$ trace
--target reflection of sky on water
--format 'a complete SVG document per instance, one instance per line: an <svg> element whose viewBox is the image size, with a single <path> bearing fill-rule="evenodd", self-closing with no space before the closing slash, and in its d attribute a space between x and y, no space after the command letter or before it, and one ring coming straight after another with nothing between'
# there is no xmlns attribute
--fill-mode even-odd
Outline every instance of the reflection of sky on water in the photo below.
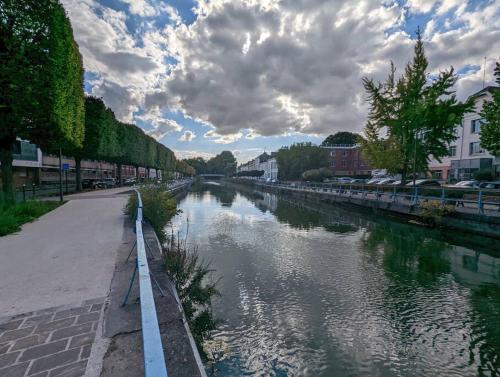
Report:
<svg viewBox="0 0 500 377"><path fill-rule="evenodd" d="M259 376L379 376L475 375L478 371L499 368L493 366L500 349L500 260L496 257L465 247L452 245L436 237L433 232L399 223L374 221L367 217L333 208L310 208L300 203L287 203L267 193L214 192L212 187L207 192L189 194L180 204L184 212L173 221L177 228L190 218L189 242L199 247L200 254L211 262L221 280L222 297L214 301L215 314L225 321L215 336L229 343L231 354L217 366L220 376L254 375Z"/></svg>

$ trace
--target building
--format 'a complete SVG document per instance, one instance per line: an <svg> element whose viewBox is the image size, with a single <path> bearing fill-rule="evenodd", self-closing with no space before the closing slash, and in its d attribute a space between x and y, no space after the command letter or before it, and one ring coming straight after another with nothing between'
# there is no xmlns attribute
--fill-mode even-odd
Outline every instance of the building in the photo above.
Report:
<svg viewBox="0 0 500 377"><path fill-rule="evenodd" d="M329 165L330 168L336 176L370 176L372 172L372 168L367 160L362 156L359 145L355 144L338 144L334 145L321 146L328 151Z"/></svg>
<svg viewBox="0 0 500 377"><path fill-rule="evenodd" d="M256 171L263 171L262 178L267 179L278 179L278 164L276 158L275 153L267 154L265 151L264 153L251 160L244 164L241 164L237 169L237 173L243 172Z"/></svg>
<svg viewBox="0 0 500 377"><path fill-rule="evenodd" d="M496 158L480 147L480 134L481 126L484 122L481 118L480 113L484 102L492 100L492 92L500 88L489 86L472 95L475 102L473 111L465 114L462 123L456 127L456 133L457 139L449 146L449 155L442 158L440 162L433 158L429 163L429 172L435 178L449 181L454 180L461 180L473 178L475 172L482 170L492 170L496 177L500 177L500 159Z"/></svg>

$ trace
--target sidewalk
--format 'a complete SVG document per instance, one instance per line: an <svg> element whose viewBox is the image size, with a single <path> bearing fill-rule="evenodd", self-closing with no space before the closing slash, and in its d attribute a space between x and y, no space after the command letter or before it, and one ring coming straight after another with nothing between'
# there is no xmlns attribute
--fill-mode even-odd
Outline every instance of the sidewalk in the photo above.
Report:
<svg viewBox="0 0 500 377"><path fill-rule="evenodd" d="M102 322L103 303L108 295L116 261L117 252L123 242L125 216L123 212L130 188L103 190L69 196L65 198L68 202L32 223L25 224L20 233L0 238L0 298L0 364L0 375L6 377L39 375L44 376L83 376L91 350L91 344L95 345Z"/></svg>

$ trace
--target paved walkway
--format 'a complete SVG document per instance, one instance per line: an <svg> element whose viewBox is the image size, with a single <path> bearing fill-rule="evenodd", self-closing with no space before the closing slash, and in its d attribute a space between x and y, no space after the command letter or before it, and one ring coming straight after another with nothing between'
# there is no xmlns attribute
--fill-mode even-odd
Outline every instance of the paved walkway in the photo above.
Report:
<svg viewBox="0 0 500 377"><path fill-rule="evenodd" d="M97 329L101 324L103 304L108 294L116 260L117 251L123 243L124 221L123 209L127 200L127 195L122 195L127 189L112 189L73 195L65 199L70 201L32 223L24 225L22 231L17 234L0 238L0 318L0 363L0 377L29 376L82 376L84 372Z"/></svg>

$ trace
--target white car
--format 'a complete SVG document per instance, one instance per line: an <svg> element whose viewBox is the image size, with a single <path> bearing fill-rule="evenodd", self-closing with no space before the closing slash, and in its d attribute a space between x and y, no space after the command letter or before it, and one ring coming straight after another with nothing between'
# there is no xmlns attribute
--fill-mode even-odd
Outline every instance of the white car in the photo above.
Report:
<svg viewBox="0 0 500 377"><path fill-rule="evenodd" d="M376 184L380 181L384 179L387 179L385 178L373 178L369 180L365 183L370 184Z"/></svg>
<svg viewBox="0 0 500 377"><path fill-rule="evenodd" d="M380 180L375 184L380 185L389 185L396 181L395 180L390 178L388 178Z"/></svg>
<svg viewBox="0 0 500 377"><path fill-rule="evenodd" d="M479 182L474 180L463 180L465 181L461 181L452 185L448 185L447 187L461 188L475 188L479 186Z"/></svg>

